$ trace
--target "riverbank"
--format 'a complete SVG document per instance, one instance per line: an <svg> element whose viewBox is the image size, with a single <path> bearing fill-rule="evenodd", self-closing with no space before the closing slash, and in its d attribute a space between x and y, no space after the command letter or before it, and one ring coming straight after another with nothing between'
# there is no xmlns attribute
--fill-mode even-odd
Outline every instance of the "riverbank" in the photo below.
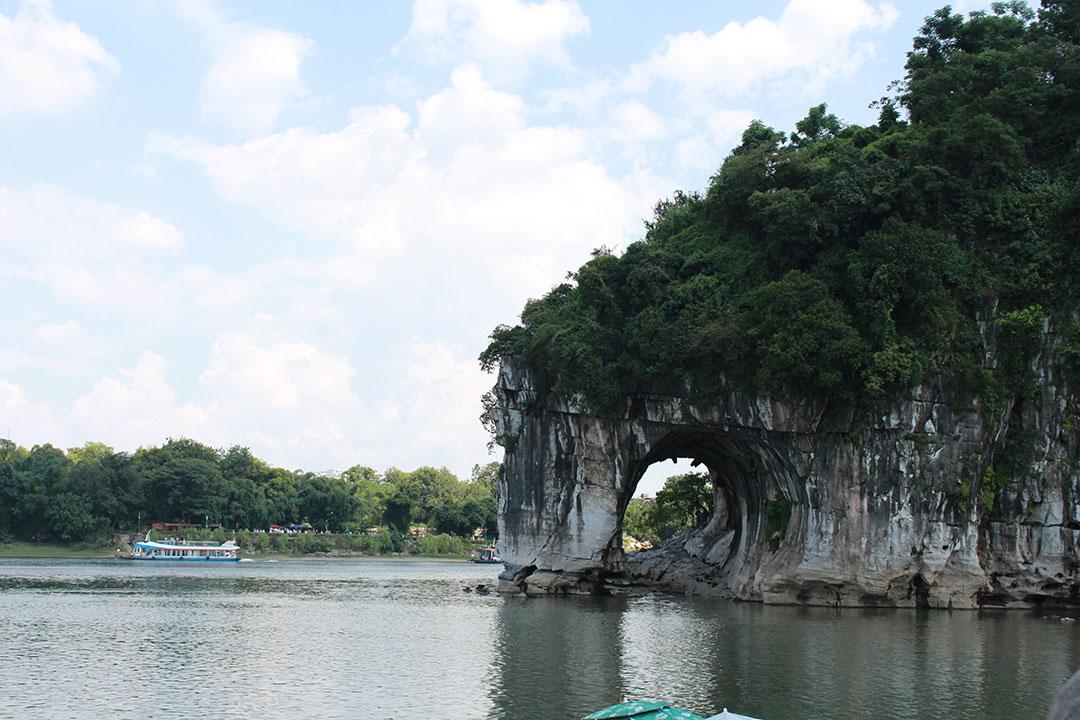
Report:
<svg viewBox="0 0 1080 720"><path fill-rule="evenodd" d="M305 548L285 547L278 549L259 550L241 547L240 558L253 559L366 559L406 560L410 559L453 562L470 560L470 553L379 552L344 549L314 550ZM96 546L84 544L66 545L39 543L16 542L12 543L0 543L0 558L72 558L101 559L115 557L118 544Z"/></svg>
<svg viewBox="0 0 1080 720"><path fill-rule="evenodd" d="M111 546L65 545L38 543L15 542L17 543L0 543L0 557L25 558L96 558L96 559L113 557L115 553L115 548Z"/></svg>
<svg viewBox="0 0 1080 720"><path fill-rule="evenodd" d="M410 553L383 553L379 554L363 552L341 551L322 553L317 552L304 554L298 554L286 551L279 551L254 552L240 551L240 559L251 560L340 560L359 559L378 561L403 561L413 560L417 561L454 563L469 562L471 557L460 555L426 555Z"/></svg>

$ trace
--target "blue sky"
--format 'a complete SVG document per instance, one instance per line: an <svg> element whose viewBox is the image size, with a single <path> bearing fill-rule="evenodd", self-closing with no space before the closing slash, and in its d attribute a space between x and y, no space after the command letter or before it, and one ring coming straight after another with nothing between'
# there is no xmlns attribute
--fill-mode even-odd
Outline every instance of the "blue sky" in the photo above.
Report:
<svg viewBox="0 0 1080 720"><path fill-rule="evenodd" d="M154 1L95 3L0 0L0 327L0 436L67 447L98 439L125 450L186 435L216 446L243 444L272 463L311 470L443 464L461 474L488 458L478 398L492 383L475 361L495 323L514 323L525 299L542 294L600 245L623 247L640 237L652 204L676 188L702 189L752 117L784 130L822 100L846 122L872 122L868 104L900 76L912 35L938 2L800 0L755 3L537 0L416 0L412 3Z"/></svg>

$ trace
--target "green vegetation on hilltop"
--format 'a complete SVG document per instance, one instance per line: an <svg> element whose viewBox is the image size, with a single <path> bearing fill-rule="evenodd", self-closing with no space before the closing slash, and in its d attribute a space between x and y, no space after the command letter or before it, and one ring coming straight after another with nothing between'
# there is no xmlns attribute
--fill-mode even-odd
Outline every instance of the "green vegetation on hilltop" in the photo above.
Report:
<svg viewBox="0 0 1080 720"><path fill-rule="evenodd" d="M445 468L422 467L407 473L394 467L381 474L366 466L355 466L337 476L273 468L241 446L218 450L188 439L170 440L160 447L141 448L131 455L97 442L64 451L45 443L28 450L0 438L0 541L67 542L103 540L118 530L146 526L155 521L219 525L229 529L266 529L270 524L309 523L319 531L364 530L382 525L392 537L404 536L413 524L422 524L451 535L468 535L478 528L493 536L496 523L495 486L500 466L497 462L475 467L471 480L463 482Z"/></svg>
<svg viewBox="0 0 1080 720"><path fill-rule="evenodd" d="M1080 334L1069 324L1080 297L1080 11L1068 0L1047 0L1037 14L1020 2L996 3L993 13L954 14L947 7L931 15L914 41L896 96L878 101L879 122L871 126L844 125L822 105L813 108L788 136L755 120L702 194L680 192L657 204L644 238L617 256L605 248L544 297L527 303L517 327L499 326L480 360L488 370L507 354L523 358L536 372L542 388L581 398L597 413L617 413L629 394L686 383L699 398L733 387L787 396L823 398L870 405L927 380L938 380L960 400L979 397L992 409L1003 397L1031 392L1029 369L1046 318L1074 336L1065 346L1062 369L1076 374ZM984 361L989 342L1000 362L989 368Z"/></svg>

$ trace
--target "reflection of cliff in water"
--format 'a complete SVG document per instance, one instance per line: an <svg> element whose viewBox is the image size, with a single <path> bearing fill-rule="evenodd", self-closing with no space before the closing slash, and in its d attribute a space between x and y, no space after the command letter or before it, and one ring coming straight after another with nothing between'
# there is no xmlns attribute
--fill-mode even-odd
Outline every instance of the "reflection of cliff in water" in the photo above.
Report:
<svg viewBox="0 0 1080 720"><path fill-rule="evenodd" d="M577 718L604 705L616 702L620 691L620 670L621 622L626 606L626 601L618 598L582 597L570 600L553 598L537 598L531 599L505 598L499 607L492 688L493 718L507 719L532 717Z"/></svg>
<svg viewBox="0 0 1080 720"><path fill-rule="evenodd" d="M1042 717L1056 690L1080 663L1080 634L1057 617L1002 612L942 613L918 610L830 609L776 606L659 596L640 598L505 598L499 609L492 674L492 718L547 717L576 718L617 699L619 695L666 698L705 715L726 708L765 718L822 717L858 719L867 717L986 718Z"/></svg>

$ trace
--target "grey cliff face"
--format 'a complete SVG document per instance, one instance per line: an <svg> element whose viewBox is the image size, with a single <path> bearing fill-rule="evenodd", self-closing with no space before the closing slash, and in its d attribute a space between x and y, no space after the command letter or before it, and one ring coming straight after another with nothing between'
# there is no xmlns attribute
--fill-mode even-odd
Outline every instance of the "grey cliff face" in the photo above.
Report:
<svg viewBox="0 0 1080 720"><path fill-rule="evenodd" d="M735 391L705 407L692 405L685 393L630 397L617 419L591 416L571 399L539 394L528 366L504 357L494 390L496 439L506 452L499 492L499 551L506 565L500 590L530 594L623 592L652 588L773 603L826 605L958 608L1080 604L1080 443L1076 399L1041 358L1035 362L1039 391L1033 398L1010 402L990 421L974 408L951 408L940 390L926 386L881 414L856 416L821 402L796 405ZM679 457L695 459L709 469L715 490L713 517L707 526L659 549L626 555L621 548L621 518L639 479L651 463ZM995 473L1010 438L1024 441L1023 466L1006 479Z"/></svg>

